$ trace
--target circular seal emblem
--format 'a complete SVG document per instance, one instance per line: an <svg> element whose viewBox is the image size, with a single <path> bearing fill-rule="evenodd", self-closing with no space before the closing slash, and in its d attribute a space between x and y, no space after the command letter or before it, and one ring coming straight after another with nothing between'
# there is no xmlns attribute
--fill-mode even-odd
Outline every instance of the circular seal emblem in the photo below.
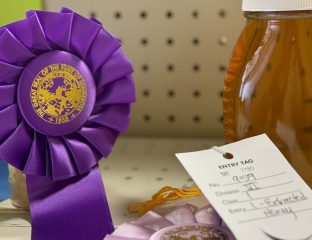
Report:
<svg viewBox="0 0 312 240"><path fill-rule="evenodd" d="M95 104L96 96L96 86L91 71L85 62L71 53L55 50L40 55L31 61L25 66L18 83L17 96L17 101L22 115L24 119L33 129L42 134L50 136L62 136L73 133L83 126L88 120L92 113Z"/></svg>
<svg viewBox="0 0 312 240"><path fill-rule="evenodd" d="M30 93L31 103L34 110L39 117L48 123L57 124L62 124L70 122L78 116L84 107L87 99L86 83L81 74L73 67L67 64L52 64L42 69L34 79L31 85Z"/></svg>
<svg viewBox="0 0 312 240"><path fill-rule="evenodd" d="M217 226L202 224L197 224L195 223L190 225L174 226L168 227L157 232L151 237L151 240L170 240L174 239L179 240L187 240L191 239L198 240L232 240L229 233L228 233L223 229L222 229Z"/></svg>

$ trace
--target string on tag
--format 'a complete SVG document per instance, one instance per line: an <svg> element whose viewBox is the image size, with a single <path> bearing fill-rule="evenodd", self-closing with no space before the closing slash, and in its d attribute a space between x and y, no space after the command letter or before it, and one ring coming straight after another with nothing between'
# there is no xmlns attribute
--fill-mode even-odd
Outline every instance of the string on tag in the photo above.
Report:
<svg viewBox="0 0 312 240"><path fill-rule="evenodd" d="M169 186L167 186L162 188L162 189L152 196L152 199L144 202L135 202L129 203L128 208L128 213L133 214L137 214L142 215L147 212L165 203L171 202L180 199L184 199L191 198L203 195L201 191L197 186L183 189L174 188Z"/></svg>
<svg viewBox="0 0 312 240"><path fill-rule="evenodd" d="M152 199L144 202L135 202L129 203L128 208L128 213L131 214L137 214L142 215L150 210L154 209L159 206L166 203L174 201L180 199L185 199L195 197L203 195L202 194L201 190L196 186L188 188L181 189L175 188L168 186L166 186L152 196ZM211 148L224 156L223 157L230 160L234 157L232 153L224 151L224 150L219 147L216 146Z"/></svg>
<svg viewBox="0 0 312 240"><path fill-rule="evenodd" d="M213 147L212 148L212 149L223 155L224 159L225 158L229 160L234 158L232 157L234 157L232 153L224 151L224 150L219 147L215 146Z"/></svg>

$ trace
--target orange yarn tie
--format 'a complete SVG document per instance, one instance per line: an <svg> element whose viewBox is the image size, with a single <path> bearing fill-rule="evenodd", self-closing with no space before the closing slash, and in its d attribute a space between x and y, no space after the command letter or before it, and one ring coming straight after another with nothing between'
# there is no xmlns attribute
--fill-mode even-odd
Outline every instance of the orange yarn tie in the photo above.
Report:
<svg viewBox="0 0 312 240"><path fill-rule="evenodd" d="M167 187L164 187L158 192L152 196L152 199L145 202L138 202L130 203L128 207L128 212L131 214L143 214L157 207L162 204L176 200L181 199L185 199L194 197L202 195L202 194L201 190L197 187L193 187L184 189L173 188L169 186L165 186Z"/></svg>

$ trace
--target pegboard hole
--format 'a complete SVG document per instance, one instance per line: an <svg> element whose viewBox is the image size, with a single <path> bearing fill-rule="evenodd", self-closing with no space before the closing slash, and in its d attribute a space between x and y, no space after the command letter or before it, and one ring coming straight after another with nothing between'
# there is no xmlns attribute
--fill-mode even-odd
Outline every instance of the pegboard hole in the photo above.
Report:
<svg viewBox="0 0 312 240"><path fill-rule="evenodd" d="M142 19L146 19L148 17L148 13L145 11L141 11L140 14L140 18Z"/></svg>
<svg viewBox="0 0 312 240"><path fill-rule="evenodd" d="M220 36L218 40L219 44L219 45L223 46L227 45L228 41L228 38L225 36Z"/></svg>
<svg viewBox="0 0 312 240"><path fill-rule="evenodd" d="M126 180L128 181L133 179L133 177L131 176L126 176L125 179Z"/></svg>
<svg viewBox="0 0 312 240"><path fill-rule="evenodd" d="M219 17L221 18L225 18L227 15L227 13L225 9L220 9L219 12Z"/></svg>
<svg viewBox="0 0 312 240"><path fill-rule="evenodd" d="M226 65L222 64L220 65L219 66L219 71L221 72L225 72L227 69Z"/></svg>
<svg viewBox="0 0 312 240"><path fill-rule="evenodd" d="M168 172L169 169L167 168L162 168L161 171L164 172Z"/></svg>
<svg viewBox="0 0 312 240"><path fill-rule="evenodd" d="M143 97L149 97L150 95L150 91L147 89L145 89L145 91L144 89L142 93Z"/></svg>
<svg viewBox="0 0 312 240"><path fill-rule="evenodd" d="M196 116L193 117L193 122L196 123L202 122L201 121L201 117L196 115Z"/></svg>
<svg viewBox="0 0 312 240"><path fill-rule="evenodd" d="M134 167L133 166L132 171L139 171L139 168L138 167Z"/></svg>
<svg viewBox="0 0 312 240"><path fill-rule="evenodd" d="M148 39L144 37L144 38L141 39L141 45L146 46L149 44L149 40Z"/></svg>
<svg viewBox="0 0 312 240"><path fill-rule="evenodd" d="M222 99L224 95L224 94L223 90L219 92L219 95Z"/></svg>
<svg viewBox="0 0 312 240"><path fill-rule="evenodd" d="M149 65L147 64L143 64L141 68L143 72L148 72L149 70Z"/></svg>
<svg viewBox="0 0 312 240"><path fill-rule="evenodd" d="M169 19L171 19L175 16L174 15L173 11L169 10L168 10L165 15L167 15L165 16Z"/></svg>
<svg viewBox="0 0 312 240"><path fill-rule="evenodd" d="M173 72L175 70L175 66L172 64L168 64L167 67L167 71L169 72Z"/></svg>
<svg viewBox="0 0 312 240"><path fill-rule="evenodd" d="M223 123L224 120L222 115L219 119L219 122L222 123Z"/></svg>
<svg viewBox="0 0 312 240"><path fill-rule="evenodd" d="M199 90L194 90L193 92L193 96L194 98L198 98L202 95L201 94Z"/></svg>
<svg viewBox="0 0 312 240"><path fill-rule="evenodd" d="M156 181L163 181L165 179L162 177L158 177L157 176Z"/></svg>
<svg viewBox="0 0 312 240"><path fill-rule="evenodd" d="M169 37L171 38L167 38L166 42L168 46L173 46L175 42L173 38Z"/></svg>
<svg viewBox="0 0 312 240"><path fill-rule="evenodd" d="M168 94L167 92L168 96L168 97L172 98L175 97L176 94L174 90L168 90Z"/></svg>
<svg viewBox="0 0 312 240"><path fill-rule="evenodd" d="M151 116L149 114L145 114L143 117L144 121L146 122L150 122L151 120Z"/></svg>
<svg viewBox="0 0 312 240"><path fill-rule="evenodd" d="M201 45L200 44L200 39L196 37L195 36L192 40L192 44L195 46Z"/></svg>
<svg viewBox="0 0 312 240"><path fill-rule="evenodd" d="M89 14L90 17L95 18L97 17L97 15L95 11L91 11Z"/></svg>
<svg viewBox="0 0 312 240"><path fill-rule="evenodd" d="M114 14L114 18L118 20L122 18L122 13L120 11L116 11Z"/></svg>
<svg viewBox="0 0 312 240"><path fill-rule="evenodd" d="M199 11L197 10L193 10L192 15L193 18L195 19L199 18Z"/></svg>
<svg viewBox="0 0 312 240"><path fill-rule="evenodd" d="M195 72L199 72L200 70L200 65L198 64L194 64L192 67L193 71Z"/></svg>
<svg viewBox="0 0 312 240"><path fill-rule="evenodd" d="M168 117L168 121L171 122L171 123L176 121L176 117L173 115L169 115Z"/></svg>
<svg viewBox="0 0 312 240"><path fill-rule="evenodd" d="M110 168L109 166L105 166L103 169L107 171L111 169Z"/></svg>
<svg viewBox="0 0 312 240"><path fill-rule="evenodd" d="M194 182L192 178L188 178L187 181L188 182Z"/></svg>

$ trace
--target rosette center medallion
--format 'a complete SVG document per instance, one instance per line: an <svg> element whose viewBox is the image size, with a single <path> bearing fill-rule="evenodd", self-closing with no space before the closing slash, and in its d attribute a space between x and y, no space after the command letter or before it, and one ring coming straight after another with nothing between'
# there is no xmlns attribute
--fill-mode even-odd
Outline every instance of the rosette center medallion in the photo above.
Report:
<svg viewBox="0 0 312 240"><path fill-rule="evenodd" d="M85 81L80 73L74 68L67 64L51 64L40 71L33 81L31 88L30 95L32 106L39 117L48 122L54 124L61 124L70 122L77 117L85 106L87 96L86 85Z"/></svg>
<svg viewBox="0 0 312 240"><path fill-rule="evenodd" d="M95 84L91 73L87 65L79 58L67 52L61 51L51 51L42 54L27 64L21 76L21 80L18 85L18 103L25 120L35 129L45 135L58 136L69 134L80 128L85 123L92 113L95 101Z"/></svg>

